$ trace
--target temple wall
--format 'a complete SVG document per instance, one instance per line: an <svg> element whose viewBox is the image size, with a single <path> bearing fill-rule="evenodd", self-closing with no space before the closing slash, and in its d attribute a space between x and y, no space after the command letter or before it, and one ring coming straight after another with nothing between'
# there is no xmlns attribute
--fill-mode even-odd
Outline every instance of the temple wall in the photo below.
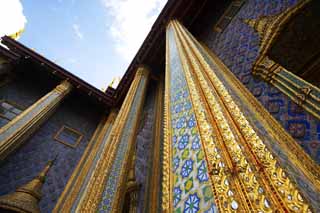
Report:
<svg viewBox="0 0 320 213"><path fill-rule="evenodd" d="M154 139L154 128L155 110L156 90L154 86L150 84L146 98L142 115L140 122L140 126L138 131L136 144L136 166L135 170L136 174L136 180L141 186L139 190L138 197L138 212L143 212L147 204L147 201L145 196L146 190L148 190L147 186L148 178L149 178L148 173L150 169L151 163L151 157Z"/></svg>
<svg viewBox="0 0 320 213"><path fill-rule="evenodd" d="M250 91L262 104L271 114L293 137L316 162L320 163L320 122L311 115L299 107L286 96L277 89L261 80L254 78L251 73L252 65L258 56L259 44L259 38L257 33L250 27L244 23L241 19L248 19L256 18L262 15L269 15L276 14L295 4L298 1L294 0L260 1L248 0L243 6L227 27L220 33L214 32L212 27L207 27L208 30L200 36L200 40L204 42L227 66L235 75Z"/></svg>
<svg viewBox="0 0 320 213"><path fill-rule="evenodd" d="M45 124L40 127L31 138L26 141L17 151L8 157L4 163L0 165L0 195L14 191L16 187L26 183L32 179L41 171L48 160L52 159L58 154L57 160L50 170L42 191L43 195L40 205L42 212L51 212L53 208L64 188L69 178L82 155L100 119L102 114L101 110L97 109L85 100L81 99L81 97L76 95L69 95L63 102ZM84 135L78 146L74 148L65 145L55 140L54 137L57 132L63 125L73 128ZM30 103L26 101L21 103ZM34 97L33 101L37 100Z"/></svg>
<svg viewBox="0 0 320 213"><path fill-rule="evenodd" d="M22 74L17 76L2 86L0 86L0 100L4 99L10 102L13 102L19 106L20 106L25 109L31 105L48 92L52 89L47 86L45 81L39 81L35 79L34 80L31 76L27 76Z"/></svg>

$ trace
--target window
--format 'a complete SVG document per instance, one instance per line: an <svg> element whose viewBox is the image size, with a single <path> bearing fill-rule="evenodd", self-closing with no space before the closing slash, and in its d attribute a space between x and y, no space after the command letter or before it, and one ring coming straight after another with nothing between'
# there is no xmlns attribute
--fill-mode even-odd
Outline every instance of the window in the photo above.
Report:
<svg viewBox="0 0 320 213"><path fill-rule="evenodd" d="M58 131L54 137L55 140L68 146L73 148L77 147L81 140L82 140L83 136L79 131L78 133L78 131L66 126L62 126L62 128Z"/></svg>
<svg viewBox="0 0 320 213"><path fill-rule="evenodd" d="M23 111L23 108L14 103L10 102L6 100L0 100L0 127L4 126L12 120Z"/></svg>

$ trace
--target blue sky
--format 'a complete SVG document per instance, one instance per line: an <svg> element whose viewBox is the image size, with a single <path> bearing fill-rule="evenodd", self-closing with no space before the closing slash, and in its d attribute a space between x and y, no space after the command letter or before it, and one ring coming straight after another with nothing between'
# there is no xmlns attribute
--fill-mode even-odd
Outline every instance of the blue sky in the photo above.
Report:
<svg viewBox="0 0 320 213"><path fill-rule="evenodd" d="M76 75L98 88L106 88L113 78L122 76L143 41L156 18L166 2L166 0L21 0L0 0L3 4L14 11L16 6L10 6L11 2L19 2L22 4L23 12L12 11L6 19L13 20L17 23L10 24L11 27L18 23L21 15L26 18L25 31L18 40L22 43L65 68ZM5 24L0 24L0 35L3 30Z"/></svg>

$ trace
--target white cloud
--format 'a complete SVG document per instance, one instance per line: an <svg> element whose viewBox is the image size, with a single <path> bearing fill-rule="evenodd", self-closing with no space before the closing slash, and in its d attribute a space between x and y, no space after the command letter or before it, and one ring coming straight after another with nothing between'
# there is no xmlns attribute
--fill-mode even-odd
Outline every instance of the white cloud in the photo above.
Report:
<svg viewBox="0 0 320 213"><path fill-rule="evenodd" d="M118 54L123 57L126 61L130 62L133 58L136 53L144 40L157 17L159 13L165 4L167 0L102 0L107 10L108 15L112 17L111 25L109 31L114 40L114 47Z"/></svg>
<svg viewBox="0 0 320 213"><path fill-rule="evenodd" d="M0 0L0 37L4 36L5 35L10 35L15 33L24 28L27 22L27 20L24 14L23 13L23 7L20 1L21 0Z"/></svg>
<svg viewBox="0 0 320 213"><path fill-rule="evenodd" d="M72 27L76 36L80 39L83 39L83 35L81 31L80 32L80 28L78 24L73 24Z"/></svg>

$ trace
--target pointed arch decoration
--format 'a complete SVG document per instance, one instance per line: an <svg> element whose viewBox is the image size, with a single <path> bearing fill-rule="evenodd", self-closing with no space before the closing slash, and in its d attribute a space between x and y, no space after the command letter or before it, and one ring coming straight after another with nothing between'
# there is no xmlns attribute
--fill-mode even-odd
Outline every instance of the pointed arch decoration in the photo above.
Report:
<svg viewBox="0 0 320 213"><path fill-rule="evenodd" d="M295 70L289 70L270 57L269 55L273 46L285 30L285 26L306 7L312 3L317 2L310 0L303 0L298 2L295 6L291 7L279 14L268 16L262 16L255 19L245 19L244 22L253 28L258 33L260 40L260 46L259 55L254 64L252 69L252 73L277 88L291 99L297 104L318 119L320 119L320 90L317 86L310 83L295 74ZM305 57L302 54L301 57Z"/></svg>

